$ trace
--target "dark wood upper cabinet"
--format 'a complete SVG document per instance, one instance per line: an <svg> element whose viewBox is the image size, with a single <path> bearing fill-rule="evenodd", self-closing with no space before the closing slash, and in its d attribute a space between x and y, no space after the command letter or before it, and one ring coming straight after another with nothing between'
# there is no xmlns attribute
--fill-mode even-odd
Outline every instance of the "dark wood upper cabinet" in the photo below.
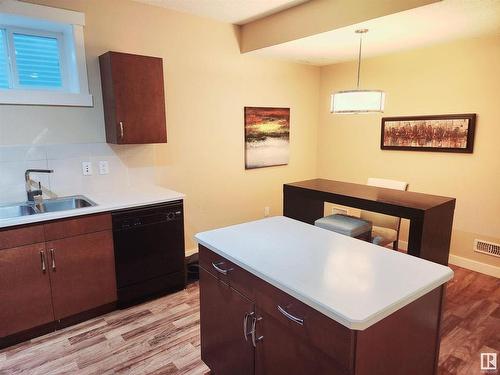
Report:
<svg viewBox="0 0 500 375"><path fill-rule="evenodd" d="M107 143L122 144L167 143L167 137L163 68L163 62L161 58L114 52L107 52L99 57L102 87L106 134Z"/></svg>

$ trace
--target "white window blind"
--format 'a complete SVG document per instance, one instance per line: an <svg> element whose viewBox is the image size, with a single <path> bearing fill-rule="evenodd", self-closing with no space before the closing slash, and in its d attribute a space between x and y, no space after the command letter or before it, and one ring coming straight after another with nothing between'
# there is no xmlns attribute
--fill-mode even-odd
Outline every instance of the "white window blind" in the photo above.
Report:
<svg viewBox="0 0 500 375"><path fill-rule="evenodd" d="M17 86L24 88L34 88L59 89L63 87L63 78L61 68L61 47L59 39L55 37L44 36L13 32L12 38L15 54L15 67Z"/></svg>

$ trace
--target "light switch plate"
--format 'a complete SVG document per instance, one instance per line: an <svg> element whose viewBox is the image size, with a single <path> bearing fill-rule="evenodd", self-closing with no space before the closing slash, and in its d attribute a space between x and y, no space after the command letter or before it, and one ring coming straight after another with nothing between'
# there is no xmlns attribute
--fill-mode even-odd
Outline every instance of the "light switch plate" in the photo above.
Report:
<svg viewBox="0 0 500 375"><path fill-rule="evenodd" d="M84 176L88 176L92 175L92 163L90 162L82 162L82 173Z"/></svg>
<svg viewBox="0 0 500 375"><path fill-rule="evenodd" d="M109 174L109 165L108 161L99 161L99 173L100 175L104 175Z"/></svg>

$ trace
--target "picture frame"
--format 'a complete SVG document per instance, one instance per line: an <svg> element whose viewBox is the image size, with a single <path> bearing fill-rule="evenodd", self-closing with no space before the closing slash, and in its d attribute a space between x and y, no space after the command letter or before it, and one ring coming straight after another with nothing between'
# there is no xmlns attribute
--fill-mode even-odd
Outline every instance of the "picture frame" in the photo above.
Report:
<svg viewBox="0 0 500 375"><path fill-rule="evenodd" d="M287 165L289 161L290 139L290 108L274 107L244 107L245 151L245 170L261 168Z"/></svg>
<svg viewBox="0 0 500 375"><path fill-rule="evenodd" d="M476 113L467 113L465 114L429 115L415 116L383 117L381 121L381 133L380 146L382 150L424 151L437 152L468 153L473 153L476 122Z"/></svg>

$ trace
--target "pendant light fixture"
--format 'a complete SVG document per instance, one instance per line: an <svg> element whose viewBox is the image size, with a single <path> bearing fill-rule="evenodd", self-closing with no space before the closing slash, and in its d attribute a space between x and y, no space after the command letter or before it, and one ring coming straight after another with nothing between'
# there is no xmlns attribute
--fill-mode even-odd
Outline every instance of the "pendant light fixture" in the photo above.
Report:
<svg viewBox="0 0 500 375"><path fill-rule="evenodd" d="M385 94L382 90L362 90L359 88L360 84L361 50L362 52L362 40L363 34L367 33L369 29L359 29L354 32L360 35L358 60L357 81L357 88L353 90L340 91L336 92L331 95L331 113L348 113L353 114L358 113L383 112L384 108Z"/></svg>

